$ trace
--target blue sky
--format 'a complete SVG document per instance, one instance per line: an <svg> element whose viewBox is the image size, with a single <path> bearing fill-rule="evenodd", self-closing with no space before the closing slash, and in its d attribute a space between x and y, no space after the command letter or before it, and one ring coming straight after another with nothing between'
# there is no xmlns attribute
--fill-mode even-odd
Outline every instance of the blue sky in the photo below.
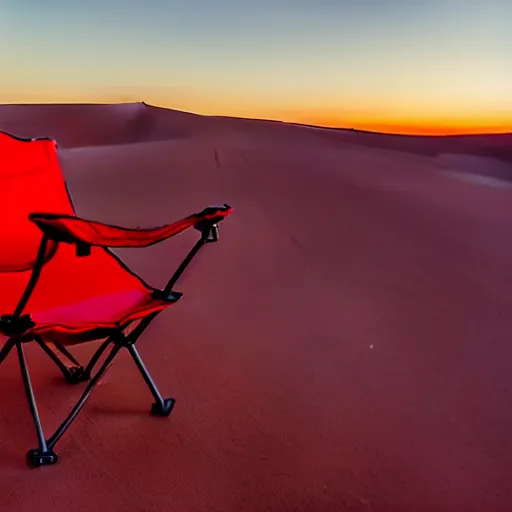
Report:
<svg viewBox="0 0 512 512"><path fill-rule="evenodd" d="M226 0L67 1L47 0L0 0L0 59L3 71L0 83L0 103L33 102L95 102L140 101L201 113L264 117L354 127L387 126L398 129L455 130L475 127L499 130L512 129L512 2L508 0L295 0L261 0L257 2Z"/></svg>

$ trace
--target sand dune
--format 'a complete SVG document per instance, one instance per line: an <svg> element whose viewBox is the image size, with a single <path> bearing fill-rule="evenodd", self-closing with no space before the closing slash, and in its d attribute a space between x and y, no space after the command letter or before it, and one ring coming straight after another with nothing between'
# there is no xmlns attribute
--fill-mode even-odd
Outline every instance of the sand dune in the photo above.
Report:
<svg viewBox="0 0 512 512"><path fill-rule="evenodd" d="M355 130L346 130L319 128L312 128L321 132L324 137L328 137L334 140L342 135L345 141L371 148L382 148L387 150L404 151L431 156L436 156L444 153L463 154L493 158L507 162L512 162L512 133L496 134L468 135L436 136L417 136L382 134Z"/></svg>
<svg viewBox="0 0 512 512"><path fill-rule="evenodd" d="M247 120L217 117L219 121L230 122L239 129L243 128L269 136L281 133L293 134L297 137L300 132L305 132L310 140L315 134L318 139L335 144L348 143L376 149L380 148L389 151L407 152L429 156L437 156L445 153L462 154L492 158L507 162L512 162L512 133L496 134L445 136L415 136L386 134L357 130L337 128L328 128L273 121Z"/></svg>
<svg viewBox="0 0 512 512"><path fill-rule="evenodd" d="M59 448L60 465L37 472L27 470L22 455L35 441L14 357L0 367L2 391L0 426L2 511L30 511L44 503L51 510L187 511L420 512L506 512L512 508L512 453L508 438L512 426L510 361L512 291L512 191L457 178L457 173L484 174L489 160L467 162L482 150L465 137L463 159L443 158L441 153L459 153L452 141L436 140L436 151L419 150L416 139L317 130L276 123L195 116L138 105L113 106L0 106L0 129L26 136L50 135L60 143L63 169L79 215L130 226L154 225L178 218L211 203L228 202L237 209L221 228L221 243L207 248L181 282L184 301L157 320L139 346L160 387L178 400L170 419L159 422L146 414L151 397L126 356L114 365ZM30 352L36 391L50 429L68 409L79 390L65 386L36 348ZM195 237L191 233L146 250L119 251L123 258L152 283L162 283ZM487 146L507 152L507 138L482 138ZM133 128L142 115L142 128Z"/></svg>
<svg viewBox="0 0 512 512"><path fill-rule="evenodd" d="M58 141L60 148L127 144L149 141L179 138L187 136L192 122L195 134L200 132L201 127L209 119L191 114L148 106L142 103L130 103L115 105L83 105L79 104L59 105L0 105L0 123L2 130L16 134L21 137L51 137Z"/></svg>
<svg viewBox="0 0 512 512"><path fill-rule="evenodd" d="M443 137L392 135L345 129L324 128L270 121L199 115L151 106L141 102L114 105L76 104L50 105L0 105L0 126L6 131L27 137L42 136L58 139L61 148L123 144L179 138L225 129L250 134L264 139L279 136L305 137L310 140L315 136L322 140L336 144L348 143L366 147L434 156L445 153L462 154L493 158L512 163L512 134L448 136Z"/></svg>

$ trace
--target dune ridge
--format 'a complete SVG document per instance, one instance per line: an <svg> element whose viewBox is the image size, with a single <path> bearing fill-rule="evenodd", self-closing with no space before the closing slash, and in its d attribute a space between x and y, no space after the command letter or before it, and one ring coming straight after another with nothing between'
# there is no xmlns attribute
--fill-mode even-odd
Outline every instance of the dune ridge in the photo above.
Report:
<svg viewBox="0 0 512 512"><path fill-rule="evenodd" d="M253 135L272 136L295 134L300 130L306 130L310 137L313 131L320 138L333 144L349 143L368 147L433 156L448 153L488 157L512 163L512 133L498 134L430 136L396 135L340 128L328 128L277 121L214 116L205 116L154 106L141 102L116 104L0 105L0 124L4 130L22 136L40 133L59 140L62 148L104 145L117 145L182 138L225 128L251 131Z"/></svg>
<svg viewBox="0 0 512 512"><path fill-rule="evenodd" d="M166 111L162 117L163 109L148 106L142 103L113 104L115 105L87 104L38 105L0 105L0 124L3 130L23 137L43 136L57 139L61 148L84 147L91 147L105 145L120 145L185 137L190 129L192 119L194 123L194 129L198 130L196 115L173 111Z"/></svg>

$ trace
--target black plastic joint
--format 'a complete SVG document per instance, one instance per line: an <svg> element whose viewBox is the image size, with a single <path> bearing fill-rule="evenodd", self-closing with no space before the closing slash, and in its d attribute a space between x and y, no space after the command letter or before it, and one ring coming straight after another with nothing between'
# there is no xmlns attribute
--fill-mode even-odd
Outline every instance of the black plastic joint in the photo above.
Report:
<svg viewBox="0 0 512 512"><path fill-rule="evenodd" d="M79 257L85 257L90 256L91 252L91 247L89 244L82 242L76 242L76 256Z"/></svg>
<svg viewBox="0 0 512 512"><path fill-rule="evenodd" d="M219 215L220 212L226 212L231 208L227 203L222 206L211 206L206 208L197 215L202 216L208 216L215 215L214 217L209 219L200 221L195 224L194 228L202 233L202 234L207 236L206 242L214 242L218 240L219 236L218 223L224 219L224 215Z"/></svg>
<svg viewBox="0 0 512 512"><path fill-rule="evenodd" d="M175 302L179 301L182 297L183 293L175 291L172 291L169 293L164 290L155 289L152 293L152 297L157 300L162 300L170 302Z"/></svg>
<svg viewBox="0 0 512 512"><path fill-rule="evenodd" d="M218 224L213 224L210 229L210 231L206 240L206 242L217 242L219 239L219 229Z"/></svg>
<svg viewBox="0 0 512 512"><path fill-rule="evenodd" d="M120 331L111 336L112 342L113 344L121 347L125 347L125 348L133 344L135 342L131 342L128 337L124 335L124 333ZM84 377L85 379L85 374Z"/></svg>
<svg viewBox="0 0 512 512"><path fill-rule="evenodd" d="M174 407L175 403L175 399L171 398L164 398L162 402L153 402L150 413L155 416L168 417L172 411Z"/></svg>
<svg viewBox="0 0 512 512"><path fill-rule="evenodd" d="M2 315L0 318L0 333L1 333L8 337L20 336L35 326L35 324L29 314L19 316L11 315Z"/></svg>
<svg viewBox="0 0 512 512"><path fill-rule="evenodd" d="M90 376L86 375L84 367L76 367L71 367L67 368L67 372L65 376L66 382L73 384L77 384L84 381L89 380Z"/></svg>
<svg viewBox="0 0 512 512"><path fill-rule="evenodd" d="M38 449L33 449L28 451L27 456L28 461L31 466L35 468L46 465L55 465L58 461L58 457L56 453L52 450L42 451Z"/></svg>
<svg viewBox="0 0 512 512"><path fill-rule="evenodd" d="M223 219L213 219L215 220L202 221L198 223L194 226L196 230L200 231L205 238L205 242L214 242L218 241L219 237L219 228L217 222Z"/></svg>

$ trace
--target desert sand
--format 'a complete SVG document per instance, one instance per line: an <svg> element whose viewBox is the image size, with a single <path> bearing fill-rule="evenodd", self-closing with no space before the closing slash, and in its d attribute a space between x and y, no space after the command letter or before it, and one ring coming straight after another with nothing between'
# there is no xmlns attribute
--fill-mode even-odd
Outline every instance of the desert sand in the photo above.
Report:
<svg viewBox="0 0 512 512"><path fill-rule="evenodd" d="M62 168L79 216L131 227L165 224L213 204L230 203L236 210L221 226L221 242L205 249L179 283L185 299L156 319L137 346L163 393L178 400L170 419L148 416L151 397L127 353L122 355L100 384L72 428L57 446L59 465L33 470L26 468L25 453L36 441L15 357L11 355L0 368L0 511L10 511L271 512L503 512L512 510L512 372L512 135L449 137L407 137L321 129L272 122L200 116L139 104L111 105L0 105L0 129L22 137L51 137L58 141ZM64 384L58 372L36 346L27 349L43 423L50 433L77 399L81 389ZM197 235L190 232L151 248L115 251L152 284L163 284ZM74 351L83 360L96 346L83 346Z"/></svg>

